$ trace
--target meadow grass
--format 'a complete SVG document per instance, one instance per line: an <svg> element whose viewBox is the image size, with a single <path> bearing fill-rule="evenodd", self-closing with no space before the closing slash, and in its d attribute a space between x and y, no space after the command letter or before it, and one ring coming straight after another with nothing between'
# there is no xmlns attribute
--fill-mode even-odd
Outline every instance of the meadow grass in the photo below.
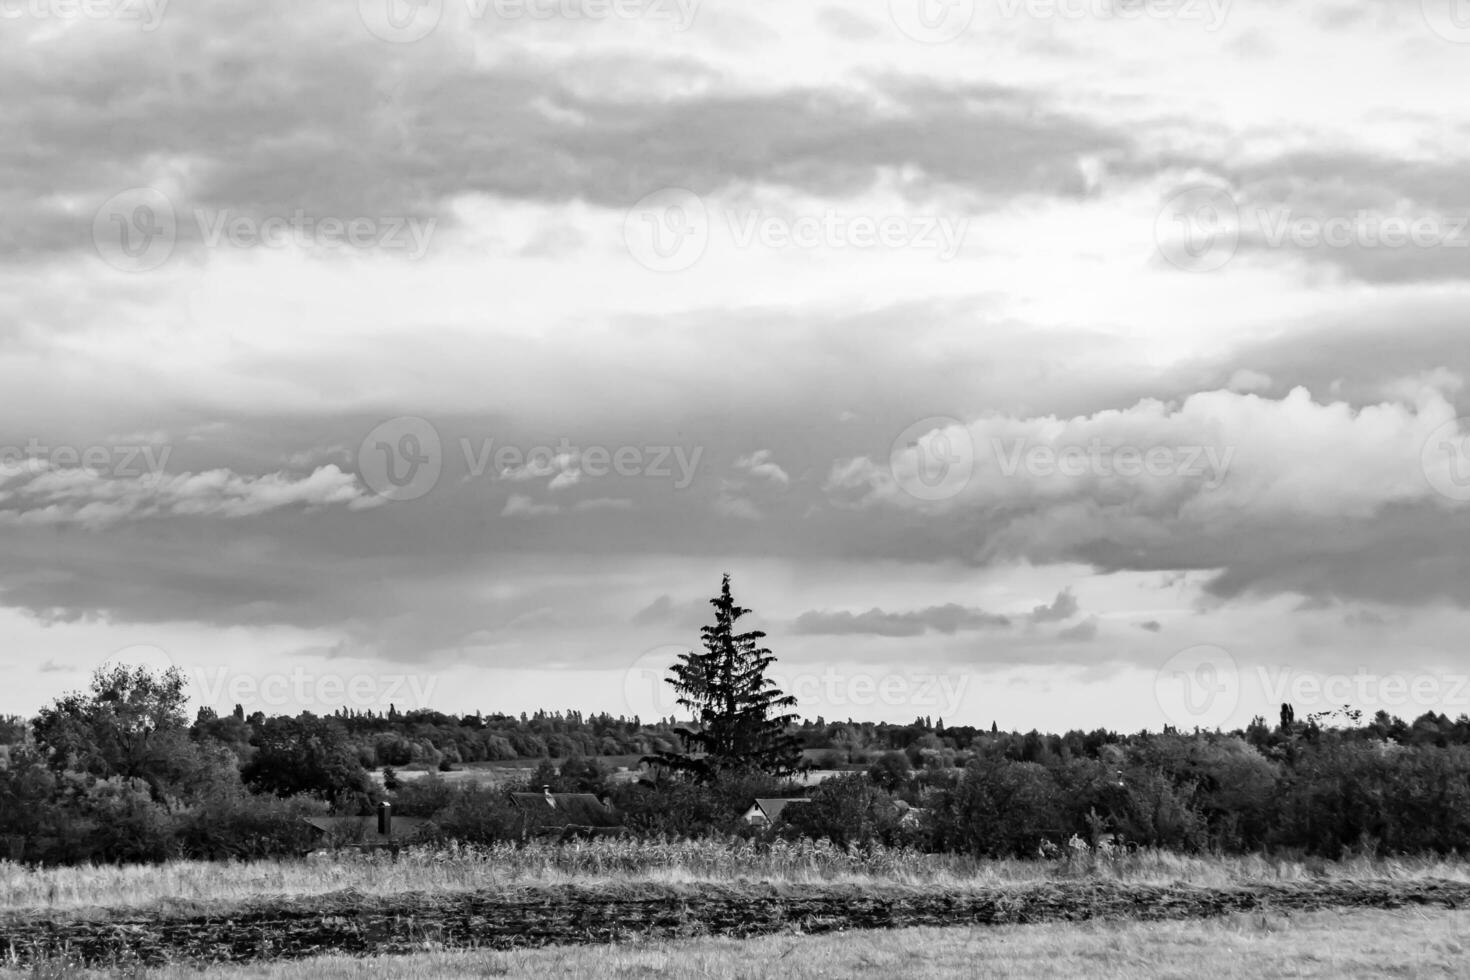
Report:
<svg viewBox="0 0 1470 980"><path fill-rule="evenodd" d="M699 977L720 980L777 977L790 980L842 977L1007 978L1014 980L1186 978L1237 980L1283 977L1347 980L1385 977L1462 977L1470 974L1470 911L1316 912L1294 916L1250 914L1203 921L1076 923L1012 926L861 930L812 936L785 934L752 939L702 938L609 946L572 946L502 952L440 952L358 958L334 956L244 966L135 968L84 972L56 962L18 971L0 971L4 980L80 980L87 978L246 980L423 980L464 977L553 978L595 977L622 980Z"/></svg>
<svg viewBox="0 0 1470 980"><path fill-rule="evenodd" d="M43 913L101 907L138 908L317 895L351 890L368 896L469 891L510 894L527 888L568 885L634 890L641 884L678 885L709 883L844 884L955 890L1002 888L1075 878L1098 878L1133 883L1214 886L1318 880L1423 879L1470 880L1470 862L1459 859L1401 859L1362 857L1336 862L1256 856L1229 857L1189 856L1152 850L1103 856L1093 853L1056 861L983 859L894 848L844 849L823 841L759 843L721 840L669 841L623 839L572 843L469 847L453 844L412 848L399 853L341 851L320 857L246 862L179 861L153 865L34 868L0 861L0 913Z"/></svg>

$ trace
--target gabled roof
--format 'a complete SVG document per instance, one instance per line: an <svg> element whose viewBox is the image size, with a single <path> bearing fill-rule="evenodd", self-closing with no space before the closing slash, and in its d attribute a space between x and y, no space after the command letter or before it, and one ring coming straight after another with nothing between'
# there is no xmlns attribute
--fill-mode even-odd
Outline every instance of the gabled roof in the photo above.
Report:
<svg viewBox="0 0 1470 980"><path fill-rule="evenodd" d="M427 818L392 816L390 835L379 834L376 814L361 816L317 816L303 818L307 824L327 835L352 841L377 842L409 839L423 832L430 822Z"/></svg>
<svg viewBox="0 0 1470 980"><path fill-rule="evenodd" d="M569 826L600 827L617 827L621 825L616 813L609 807L603 805L596 795L588 793L514 793L509 793L512 803L524 812L528 825L541 828L555 828Z"/></svg>
<svg viewBox="0 0 1470 980"><path fill-rule="evenodd" d="M756 798L754 804L772 823L778 818L785 807L791 804L803 804L811 802L808 798L800 797L796 798Z"/></svg>

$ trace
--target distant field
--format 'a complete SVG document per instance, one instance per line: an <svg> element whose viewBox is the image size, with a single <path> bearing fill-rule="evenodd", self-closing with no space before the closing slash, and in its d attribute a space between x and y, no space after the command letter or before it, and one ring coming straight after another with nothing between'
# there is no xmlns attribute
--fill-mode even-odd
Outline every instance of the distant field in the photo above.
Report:
<svg viewBox="0 0 1470 980"><path fill-rule="evenodd" d="M858 930L819 936L788 934L746 939L708 938L490 952L429 951L411 955L363 957L321 956L299 961L195 969L180 965L122 973L41 968L46 972L0 971L0 977L132 977L171 980L202 976L210 980L438 980L457 977L555 978L597 977L612 980L701 977L713 980L924 977L940 980L981 977L1017 980L1199 978L1238 980L1285 977L1325 980L1394 977L1462 977L1470 975L1470 911L1374 911L1244 914L1203 921L1078 923L1010 926Z"/></svg>
<svg viewBox="0 0 1470 980"><path fill-rule="evenodd" d="M527 780L544 760L538 758L466 763L458 764L450 771L437 774L451 783L470 783L478 785L493 785ZM633 781L639 777L641 755L634 754L619 756L599 756L594 759L600 766L612 771L612 781ZM805 786L816 785L838 774L843 770L817 769L794 777L793 781ZM427 768L393 767L400 779L409 780L423 777L435 771ZM369 770L376 782L382 783L382 769ZM565 760L549 760L556 766Z"/></svg>

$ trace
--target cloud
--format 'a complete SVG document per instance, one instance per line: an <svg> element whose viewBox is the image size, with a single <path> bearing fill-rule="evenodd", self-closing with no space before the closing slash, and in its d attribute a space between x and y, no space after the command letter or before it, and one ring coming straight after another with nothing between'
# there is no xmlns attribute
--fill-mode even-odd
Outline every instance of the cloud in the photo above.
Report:
<svg viewBox="0 0 1470 980"><path fill-rule="evenodd" d="M1029 620L1033 623L1041 623L1062 621L1070 618L1078 612L1079 606L1077 599L1070 589L1065 589L1057 594L1052 603L1045 605L1037 605L1029 615Z"/></svg>
<svg viewBox="0 0 1470 980"><path fill-rule="evenodd" d="M793 632L800 635L850 635L865 634L894 637L915 636L928 632L951 634L963 631L1004 628L1010 625L1008 617L952 603L913 611L889 612L876 608L857 614L845 611L808 611L799 615L793 623Z"/></svg>
<svg viewBox="0 0 1470 980"><path fill-rule="evenodd" d="M1075 162L1080 154L1114 152L1129 144L1126 134L1069 114L1033 92L980 83L944 84L894 75L866 80L883 98L841 87L689 84L691 77L725 78L717 64L655 52L554 57L522 31L498 31L497 56L487 61L470 37L445 30L413 46L383 45L347 16L264 2L250 15L171 7L165 31L115 37L105 60L83 44L48 45L48 58L38 59L17 39L4 48L0 82L15 92L52 80L47 108L19 102L4 109L6 129L27 137L15 164L0 167L9 207L28 232L0 233L0 252L24 257L86 247L86 230L77 219L126 187L166 183L179 215L180 247L197 248L203 236L190 219L197 209L258 219L270 215L398 216L453 225L456 202L472 195L549 204L580 201L621 211L658 187L688 187L700 193L766 183L837 197L870 187L881 173L907 168L993 198L1022 193L1080 195L1085 188ZM105 119L84 109L98 86L117 91ZM354 166L344 166L333 146L357 146ZM117 129L132 134L126 142L109 139ZM270 25L292 23L285 35Z"/></svg>
<svg viewBox="0 0 1470 980"><path fill-rule="evenodd" d="M538 504L528 495L511 494L508 498L501 513L501 517L523 517L527 518L552 515L560 513L562 509L558 504Z"/></svg>
<svg viewBox="0 0 1470 980"><path fill-rule="evenodd" d="M581 476L578 467L578 453L561 453L557 454L534 454L519 466L506 466L499 474L500 479L512 482L521 482L537 479L552 478L548 486L552 490L575 485Z"/></svg>
<svg viewBox="0 0 1470 980"><path fill-rule="evenodd" d="M1455 410L1438 392L1426 392L1418 406L1387 402L1355 410L1344 402L1320 403L1299 386L1278 401L1224 390L1193 394L1176 407L1150 398L1126 410L1108 410L1077 418L990 416L940 434L962 448L973 474L951 497L934 505L904 491L902 482L917 482L927 443L897 454L894 470L869 458L841 462L830 472L830 487L864 491L864 502L913 509L952 510L979 504L1033 511L1061 511L1079 505L1128 517L1140 531L1147 523L1184 515L1201 522L1247 523L1276 517L1367 518L1392 502L1433 501L1438 497L1423 471L1422 452L1431 435L1455 419ZM1434 465L1448 471L1449 461L1434 460Z"/></svg>
<svg viewBox="0 0 1470 980"><path fill-rule="evenodd" d="M1226 386L1228 390L1240 393L1260 392L1269 389L1272 383L1270 376L1263 373L1246 369L1240 369L1233 374Z"/></svg>
<svg viewBox="0 0 1470 980"><path fill-rule="evenodd" d="M711 617L709 601L705 599L676 600L668 594L662 594L635 614L630 621L636 626L647 626L668 625L690 628L697 628L705 624Z"/></svg>
<svg viewBox="0 0 1470 980"><path fill-rule="evenodd" d="M744 473L755 479L762 480L783 488L790 485L790 477L774 460L770 450L763 449L737 459L734 465L736 470Z"/></svg>
<svg viewBox="0 0 1470 980"><path fill-rule="evenodd" d="M70 524L97 530L123 522L173 517L243 519L290 507L321 508L339 504L355 511L379 506L384 502L335 465L323 466L300 478L281 472L249 477L224 469L192 473L117 476L87 467L59 467L46 460L31 460L23 464L0 467L0 526L46 526Z"/></svg>
<svg viewBox="0 0 1470 980"><path fill-rule="evenodd" d="M573 469L565 469L558 473L548 484L548 489L554 491L574 486L581 481L581 470Z"/></svg>
<svg viewBox="0 0 1470 980"><path fill-rule="evenodd" d="M623 498L607 498L590 498L576 502L571 509L575 512L626 511L634 509L634 503L631 499Z"/></svg>
<svg viewBox="0 0 1470 980"><path fill-rule="evenodd" d="M751 521L761 521L764 516L760 509L751 501L739 495L738 489L727 484L720 492L713 502L713 507L716 512L724 516Z"/></svg>
<svg viewBox="0 0 1470 980"><path fill-rule="evenodd" d="M1148 620L1132 624L1136 627L1142 630L1155 633L1162 631L1162 624L1156 620Z"/></svg>
<svg viewBox="0 0 1470 980"><path fill-rule="evenodd" d="M1097 638L1099 631L1099 620L1095 615L1075 625L1059 630L1056 637L1060 640L1070 642L1090 642Z"/></svg>

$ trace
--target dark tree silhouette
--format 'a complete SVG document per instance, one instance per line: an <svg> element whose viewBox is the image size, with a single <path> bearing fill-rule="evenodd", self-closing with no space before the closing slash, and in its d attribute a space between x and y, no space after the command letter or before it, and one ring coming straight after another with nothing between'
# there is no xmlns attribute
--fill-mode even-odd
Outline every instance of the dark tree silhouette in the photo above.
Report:
<svg viewBox="0 0 1470 980"><path fill-rule="evenodd" d="M693 776L698 782L712 782L726 775L757 772L785 776L800 768L801 747L787 729L796 716L784 710L795 706L796 699L783 693L765 673L775 659L770 650L758 644L766 635L762 631L736 632L737 622L750 612L733 601L728 574L723 577L720 595L709 602L715 609L715 623L701 628L703 650L684 653L672 667L668 682L679 695L677 703L693 712L694 726L675 729L683 742L684 752L659 752L647 760Z"/></svg>

